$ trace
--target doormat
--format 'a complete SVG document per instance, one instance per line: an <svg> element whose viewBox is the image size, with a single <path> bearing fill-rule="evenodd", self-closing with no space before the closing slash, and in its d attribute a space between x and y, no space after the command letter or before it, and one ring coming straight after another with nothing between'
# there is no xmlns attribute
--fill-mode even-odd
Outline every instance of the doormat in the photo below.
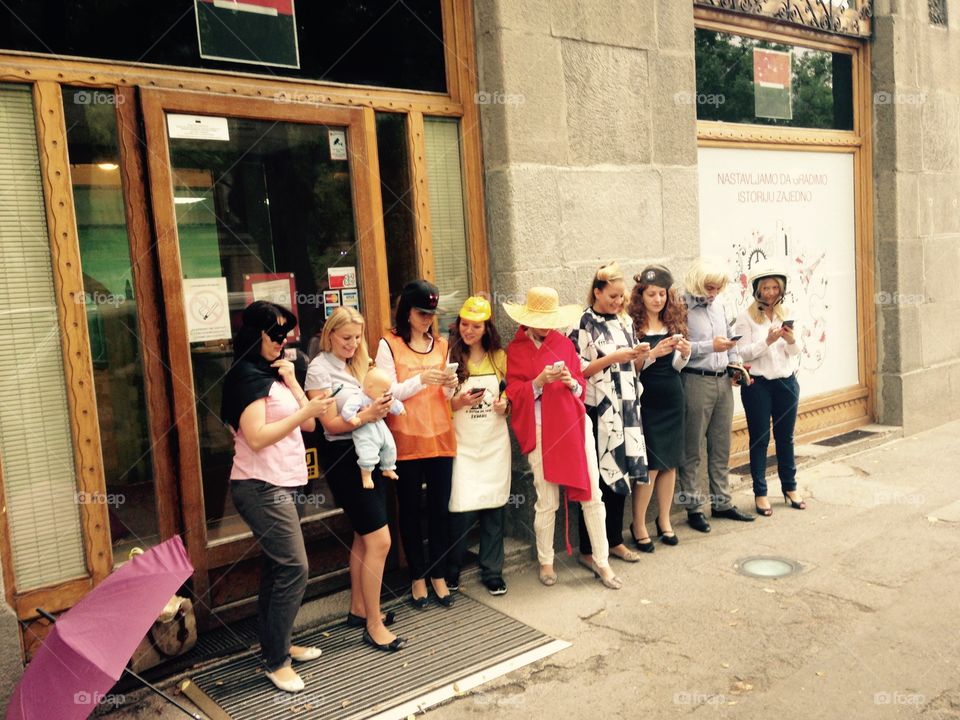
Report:
<svg viewBox="0 0 960 720"><path fill-rule="evenodd" d="M876 432L860 430L853 430L848 432L832 437L817 441L813 444L822 446L835 447L852 442L871 437L876 434Z"/></svg>
<svg viewBox="0 0 960 720"><path fill-rule="evenodd" d="M313 629L294 638L297 645L322 647L323 653L319 660L295 665L307 687L302 693L290 694L278 690L264 676L258 657L249 653L192 677L191 681L234 720L251 720L270 717L293 717L299 720L358 720L363 719L390 720L403 718L466 692L493 679L569 647L569 643L556 640L459 592L453 607L448 609L432 604L422 612L399 600L381 608L397 612L397 619L390 629L408 641L406 649L391 653L376 650L361 641L362 628L348 628L342 621Z"/></svg>

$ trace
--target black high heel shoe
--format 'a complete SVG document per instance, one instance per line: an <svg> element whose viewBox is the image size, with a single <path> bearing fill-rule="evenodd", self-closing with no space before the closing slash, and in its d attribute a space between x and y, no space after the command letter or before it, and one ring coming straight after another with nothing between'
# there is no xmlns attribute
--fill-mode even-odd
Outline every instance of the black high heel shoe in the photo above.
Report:
<svg viewBox="0 0 960 720"><path fill-rule="evenodd" d="M674 531L666 535L661 529L659 522L659 517L656 517L655 524L658 536L664 544L672 546L678 546L679 540Z"/></svg>
<svg viewBox="0 0 960 720"><path fill-rule="evenodd" d="M389 643L383 644L375 642L372 637L366 629L364 629L362 636L364 642L379 650L389 652L399 651L406 646L406 640L398 636Z"/></svg>
<svg viewBox="0 0 960 720"><path fill-rule="evenodd" d="M636 535L634 529L634 524L631 522L630 528L631 536L636 547L640 552L649 553L653 553L655 550L655 546L652 540L648 537L643 541L639 540Z"/></svg>
<svg viewBox="0 0 960 720"><path fill-rule="evenodd" d="M757 504L755 497L755 508L757 515L761 516L768 517L772 516L773 512L772 507L762 508Z"/></svg>
<svg viewBox="0 0 960 720"><path fill-rule="evenodd" d="M804 500L796 501L792 499L785 493L783 495L785 503L789 505L794 509L801 510L806 510L806 504Z"/></svg>

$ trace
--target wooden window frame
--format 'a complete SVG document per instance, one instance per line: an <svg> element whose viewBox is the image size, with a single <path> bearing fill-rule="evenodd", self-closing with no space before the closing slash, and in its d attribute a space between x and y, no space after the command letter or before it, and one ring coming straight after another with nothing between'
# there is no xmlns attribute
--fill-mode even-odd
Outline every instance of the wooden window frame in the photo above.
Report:
<svg viewBox="0 0 960 720"><path fill-rule="evenodd" d="M72 300L83 288L61 92L64 85L111 90L124 98L117 111L128 230L137 297L159 296L159 272L149 249L153 242L144 193L144 168L139 156L135 89L202 93L221 98L255 98L301 105L304 112L317 105L360 108L364 116L364 140L372 160L377 157L374 111L405 113L411 172L418 273L427 278L434 276L429 206L424 170L414 166L424 158L423 116L458 117L462 150L470 282L473 292L490 290L488 250L486 235L479 107L476 102L477 71L473 0L441 0L447 93L441 93L268 78L245 74L54 57L27 53L0 52L0 71L7 82L33 85L40 157L59 317L62 324L66 382L71 391L68 404L79 492L105 493L89 337L81 303ZM36 606L55 613L68 609L114 568L107 511L103 504L82 504L80 513L89 576L26 592L19 593L12 561L10 528L5 513L0 512L0 544L6 600L25 624L22 636L27 658L48 629L45 620L37 619ZM143 334L144 372L148 384L147 401L156 422L150 432L155 454L159 529L163 539L182 529L173 456L176 440L167 433L174 420L171 397L177 389L165 386L165 338ZM367 329L372 343L389 322L388 283L384 263L373 279L381 289L381 300ZM371 227L385 256L378 162L372 162L367 191L374 214ZM158 312L138 308L141 329L163 327ZM0 474L0 503L3 499L3 478Z"/></svg>
<svg viewBox="0 0 960 720"><path fill-rule="evenodd" d="M761 18L741 16L696 6L694 10L695 27L768 41L852 55L854 120L851 131L779 127L697 120L698 147L833 152L852 154L854 170L854 230L856 267L857 331L862 340L858 345L858 385L804 399L800 402L795 436L799 442L809 442L872 423L876 416L877 331L873 300L875 289L875 259L873 217L872 136L871 48L868 40L822 33L796 26L778 24ZM745 461L748 456L749 441L745 417L734 419L730 465Z"/></svg>

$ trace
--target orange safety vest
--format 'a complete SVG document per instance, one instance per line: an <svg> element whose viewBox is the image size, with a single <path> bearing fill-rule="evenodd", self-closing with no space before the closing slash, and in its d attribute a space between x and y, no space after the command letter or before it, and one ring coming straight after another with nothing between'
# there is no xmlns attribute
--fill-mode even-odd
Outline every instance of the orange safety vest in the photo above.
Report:
<svg viewBox="0 0 960 720"><path fill-rule="evenodd" d="M456 457L456 440L449 405L442 386L427 386L404 401L406 415L387 415L386 422L396 442L399 460L410 460L437 457ZM430 352L422 353L413 350L396 334L388 332L384 337L393 355L398 383L431 368L444 368L447 358L447 340L437 337Z"/></svg>

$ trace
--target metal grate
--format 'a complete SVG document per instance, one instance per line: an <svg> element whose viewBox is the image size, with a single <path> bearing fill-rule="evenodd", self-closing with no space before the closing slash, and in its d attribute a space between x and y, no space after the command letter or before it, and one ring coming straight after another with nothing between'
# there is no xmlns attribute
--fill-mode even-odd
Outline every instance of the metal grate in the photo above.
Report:
<svg viewBox="0 0 960 720"><path fill-rule="evenodd" d="M863 439L871 437L876 434L875 432L860 430L854 430L845 433L818 441L812 444L824 446L835 447Z"/></svg>
<svg viewBox="0 0 960 720"><path fill-rule="evenodd" d="M928 10L930 23L946 27L948 25L947 10L947 0L928 0Z"/></svg>
<svg viewBox="0 0 960 720"><path fill-rule="evenodd" d="M296 666L306 683L306 691L293 695L277 690L264 676L258 656L248 654L192 677L192 681L235 720L256 720L279 717L295 717L299 720L361 720L408 702L479 671L554 642L552 638L458 592L455 606L448 610L435 605L421 612L399 601L383 607L397 611L397 622L390 628L410 642L401 652L383 653L362 643L360 628L349 628L341 622L317 628L296 638L296 644L321 646L324 656L313 662Z"/></svg>

